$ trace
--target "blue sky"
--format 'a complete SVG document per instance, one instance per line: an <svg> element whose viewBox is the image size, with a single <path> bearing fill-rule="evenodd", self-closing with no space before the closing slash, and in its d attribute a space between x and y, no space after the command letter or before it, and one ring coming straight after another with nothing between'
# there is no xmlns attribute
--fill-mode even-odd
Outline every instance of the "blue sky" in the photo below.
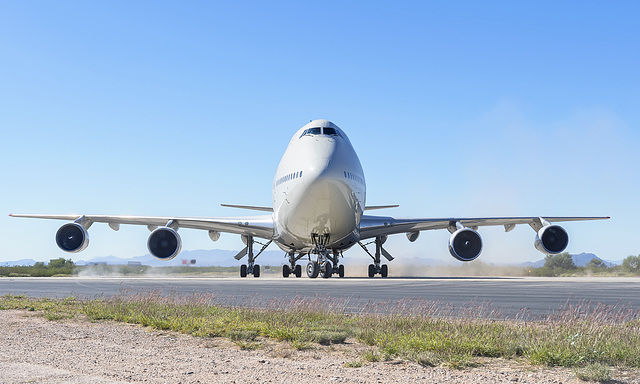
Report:
<svg viewBox="0 0 640 384"><path fill-rule="evenodd" d="M91 227L91 246L81 254L66 254L56 248L53 235L62 222L8 218L9 213L64 213L204 216L234 216L247 212L220 207L219 203L270 205L272 177L291 134L313 118L328 118L346 131L359 154L368 183L368 204L401 204L399 208L384 213L407 217L544 216L611 215L609 222L568 223L571 253L592 252L611 261L640 253L637 230L640 171L636 154L640 139L640 27L637 22L640 6L636 1L598 2L377 2L373 1L259 2L78 1L34 2L0 1L0 170L2 174L0 232L3 248L0 261L27 258L42 260L59 257L79 259L110 255L128 257L146 254L147 228L125 227L114 233L105 224ZM486 246L480 259L489 262L520 262L543 257L532 247L534 232L525 225L505 234L500 227L481 229ZM387 247L395 256L448 258L446 231L424 232L415 244L400 235L391 239ZM226 235L213 244L205 232L183 230L183 249L239 249L243 246L238 236ZM363 257L362 252L353 248L346 256Z"/></svg>

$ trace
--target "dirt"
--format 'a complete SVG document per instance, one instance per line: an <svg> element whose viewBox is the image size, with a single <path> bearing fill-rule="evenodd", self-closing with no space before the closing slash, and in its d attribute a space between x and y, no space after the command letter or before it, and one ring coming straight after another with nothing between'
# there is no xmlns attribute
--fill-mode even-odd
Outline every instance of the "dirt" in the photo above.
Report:
<svg viewBox="0 0 640 384"><path fill-rule="evenodd" d="M300 351L283 342L261 341L259 349L243 350L233 341L217 338L198 338L173 332L151 330L140 326L109 322L94 322L74 320L50 321L33 312L21 311L0 311L0 383L283 383L511 383L581 383L569 369L533 367L523 362L498 359L481 360L479 366L460 370L443 367L426 367L406 361L364 362L360 355L369 348L354 342L335 346L314 346L312 350ZM615 383L640 383L637 371L615 371Z"/></svg>

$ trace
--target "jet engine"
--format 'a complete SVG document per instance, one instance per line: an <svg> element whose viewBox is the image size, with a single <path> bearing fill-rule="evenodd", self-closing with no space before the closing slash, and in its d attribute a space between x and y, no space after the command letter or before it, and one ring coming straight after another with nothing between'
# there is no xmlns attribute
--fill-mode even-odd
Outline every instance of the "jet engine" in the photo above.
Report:
<svg viewBox="0 0 640 384"><path fill-rule="evenodd" d="M56 234L56 242L59 248L65 252L76 253L82 251L87 248L89 241L88 230L80 224L75 222L65 224L59 228Z"/></svg>
<svg viewBox="0 0 640 384"><path fill-rule="evenodd" d="M537 233L534 243L536 249L545 254L558 254L565 250L568 244L568 234L563 228L557 225L548 225L542 227Z"/></svg>
<svg viewBox="0 0 640 384"><path fill-rule="evenodd" d="M460 261L471 261L477 258L480 254L482 250L482 239L478 232L470 228L462 227L454 232L449 239L449 251L453 257Z"/></svg>
<svg viewBox="0 0 640 384"><path fill-rule="evenodd" d="M158 227L149 236L147 244L149 252L158 259L165 260L171 260L181 251L181 239L177 231L169 227Z"/></svg>

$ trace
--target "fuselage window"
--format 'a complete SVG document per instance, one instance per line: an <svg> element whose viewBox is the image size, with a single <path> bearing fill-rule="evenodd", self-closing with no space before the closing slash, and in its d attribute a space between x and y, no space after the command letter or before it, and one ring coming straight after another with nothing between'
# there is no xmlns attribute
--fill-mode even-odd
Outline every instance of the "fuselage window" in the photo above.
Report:
<svg viewBox="0 0 640 384"><path fill-rule="evenodd" d="M275 185L277 186L288 181L302 177L302 171L298 171L298 172L291 173L284 176L283 176L275 181Z"/></svg>
<svg viewBox="0 0 640 384"><path fill-rule="evenodd" d="M355 174L353 174L347 171L343 171L344 173L344 177L357 182L364 185L364 179L361 177Z"/></svg>

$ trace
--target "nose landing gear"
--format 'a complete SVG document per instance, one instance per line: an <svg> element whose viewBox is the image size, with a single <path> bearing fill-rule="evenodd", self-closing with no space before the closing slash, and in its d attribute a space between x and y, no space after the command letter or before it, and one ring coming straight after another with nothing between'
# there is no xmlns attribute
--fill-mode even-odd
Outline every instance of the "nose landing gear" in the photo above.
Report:
<svg viewBox="0 0 640 384"><path fill-rule="evenodd" d="M343 278L345 274L343 265L339 264L339 260L342 255L340 251L327 249L327 244L329 244L330 234L319 235L317 234L311 234L312 240L315 247L311 253L317 254L316 260L312 260L310 255L306 270L308 278L316 278L321 275L324 278L328 278L335 274Z"/></svg>

